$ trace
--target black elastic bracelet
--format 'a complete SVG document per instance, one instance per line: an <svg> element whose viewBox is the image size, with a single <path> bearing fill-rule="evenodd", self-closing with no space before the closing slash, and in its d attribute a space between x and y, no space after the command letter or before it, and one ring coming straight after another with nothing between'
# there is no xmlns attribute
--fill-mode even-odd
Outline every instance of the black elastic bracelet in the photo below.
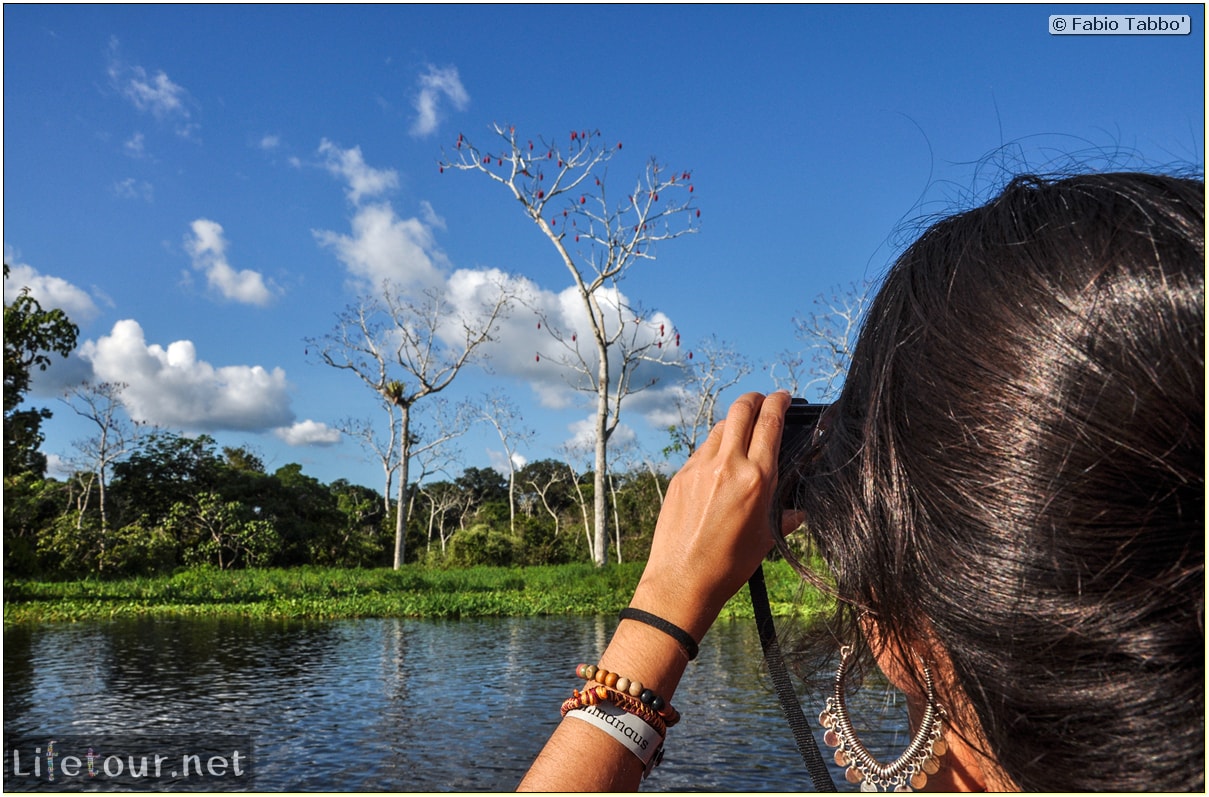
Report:
<svg viewBox="0 0 1209 797"><path fill-rule="evenodd" d="M688 632L669 622L653 614L632 607L623 609L618 616L620 620L629 619L644 623L665 633L677 641L687 654L689 661L695 660L699 652L697 643Z"/></svg>

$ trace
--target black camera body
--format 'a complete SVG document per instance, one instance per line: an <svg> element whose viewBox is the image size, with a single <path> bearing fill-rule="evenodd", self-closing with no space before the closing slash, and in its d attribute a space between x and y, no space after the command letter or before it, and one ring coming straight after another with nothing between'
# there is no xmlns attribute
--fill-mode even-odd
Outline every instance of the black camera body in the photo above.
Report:
<svg viewBox="0 0 1209 797"><path fill-rule="evenodd" d="M778 464L778 472L782 478L795 470L794 463L800 459L815 440L815 435L824 411L831 405L810 403L803 398L791 398L791 403L785 415Z"/></svg>

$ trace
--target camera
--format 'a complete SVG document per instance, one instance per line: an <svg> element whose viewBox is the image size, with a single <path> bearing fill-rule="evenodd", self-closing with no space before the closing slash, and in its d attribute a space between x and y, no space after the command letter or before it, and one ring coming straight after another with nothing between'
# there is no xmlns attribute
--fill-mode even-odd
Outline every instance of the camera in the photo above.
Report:
<svg viewBox="0 0 1209 797"><path fill-rule="evenodd" d="M810 447L818 443L822 433L819 424L824 413L830 405L809 403L805 398L791 398L791 403L785 415L778 462L778 472L783 481L797 470L796 466L801 464L801 459Z"/></svg>

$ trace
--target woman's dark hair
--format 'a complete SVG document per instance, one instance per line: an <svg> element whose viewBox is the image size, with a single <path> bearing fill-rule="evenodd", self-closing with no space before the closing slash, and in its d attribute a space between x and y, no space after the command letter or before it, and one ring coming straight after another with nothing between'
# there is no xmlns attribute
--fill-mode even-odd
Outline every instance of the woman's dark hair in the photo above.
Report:
<svg viewBox="0 0 1209 797"><path fill-rule="evenodd" d="M804 467L794 500L805 510L809 547L826 562L826 579L840 600L828 632L854 642L863 610L876 617L878 634L901 652L939 645L953 664L954 684L998 767L1023 790L1204 790L1204 184L1196 179L1121 173L1049 179L1019 176L988 204L932 225L894 264L869 311L818 458ZM780 548L808 578L818 579L781 539ZM919 669L906 653L899 659L909 673Z"/></svg>

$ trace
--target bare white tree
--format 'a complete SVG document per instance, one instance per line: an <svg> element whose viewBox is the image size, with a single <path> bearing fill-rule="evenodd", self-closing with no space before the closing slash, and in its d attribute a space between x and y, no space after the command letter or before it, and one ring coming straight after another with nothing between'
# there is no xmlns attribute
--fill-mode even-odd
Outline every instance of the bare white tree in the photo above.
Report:
<svg viewBox="0 0 1209 797"><path fill-rule="evenodd" d="M574 477L573 470L569 474L558 468L535 467L531 464L526 466L526 470L531 475L539 478L530 478L525 481L534 491L553 520L555 537L559 536L560 526L560 513L550 504L550 492L554 486Z"/></svg>
<svg viewBox="0 0 1209 797"><path fill-rule="evenodd" d="M462 451L453 443L468 431L470 426L477 418L477 408L469 402L463 402L453 406L445 399L439 397L429 403L422 423L413 415L411 421L412 435L415 440L411 449L411 465L408 472L415 488L439 474L452 479L455 466L462 461ZM411 493L411 505L414 509L416 488Z"/></svg>
<svg viewBox="0 0 1209 797"><path fill-rule="evenodd" d="M394 568L399 569L405 561L405 534L411 503L410 465L419 448L432 448L437 442L420 440L414 430L412 412L416 403L447 388L464 366L473 361L480 347L492 340L498 324L511 305L512 298L503 285L497 285L493 296L470 313L460 313L440 291L431 290L414 299L402 296L393 286L384 282L380 297L367 297L343 311L334 330L322 339L307 341L318 346L323 363L355 375L393 409L392 424L397 413L399 451Z"/></svg>
<svg viewBox="0 0 1209 797"><path fill-rule="evenodd" d="M132 451L138 439L139 425L123 417L121 395L127 385L117 382L85 382L68 390L62 399L75 413L95 426L95 435L73 443L85 462L88 475L82 484L84 489L77 526L82 525L83 514L87 507L93 483L97 485L99 510L102 531L108 529L106 497L109 470L115 462Z"/></svg>
<svg viewBox="0 0 1209 797"><path fill-rule="evenodd" d="M445 518L450 511L460 508L467 500L467 496L448 480L429 484L420 483L417 490L426 500L428 515L427 547L430 551L434 533L438 537L442 554L446 553L447 543L452 534L446 529Z"/></svg>
<svg viewBox="0 0 1209 797"><path fill-rule="evenodd" d="M673 172L652 158L625 198L614 199L607 193L604 178L607 164L623 146L603 144L599 131L572 131L566 144L519 139L514 127L493 126L498 145L481 149L459 134L455 155L441 164L441 168L478 172L506 189L552 245L578 291L588 322L588 352L581 349L578 331L561 329L543 317L541 321L560 347L551 359L572 371L574 387L595 394L594 534L589 541L595 563L604 566L608 541L606 505L609 439L619 423L623 398L652 384L651 380L634 380L635 372L643 362L666 362L679 337L674 329L643 327L642 312L625 304L618 286L633 266L654 258L657 244L697 231L696 220L701 212L694 207L690 172Z"/></svg>
<svg viewBox="0 0 1209 797"><path fill-rule="evenodd" d="M637 472L644 457L640 448L633 441L629 441L617 449L614 455L614 461L617 466L614 470L623 473L632 473ZM622 543L622 530L618 504L618 489L614 472L610 472L608 480L611 502L613 510L615 559L619 563L623 562Z"/></svg>
<svg viewBox="0 0 1209 797"><path fill-rule="evenodd" d="M574 488L577 501L581 514L588 551L595 561L595 554L598 549L593 534L594 530L589 516L588 503L581 481L581 476L585 469L577 468L576 463L584 463L588 458L589 452L585 451L583 447L575 444L566 444L559 449L568 473L570 482ZM594 490L596 485L596 480L594 480Z"/></svg>
<svg viewBox="0 0 1209 797"><path fill-rule="evenodd" d="M665 500L665 494L660 472L654 460L649 456L643 456L643 465L652 478L655 489L659 499L659 505L661 509Z"/></svg>
<svg viewBox="0 0 1209 797"><path fill-rule="evenodd" d="M393 404L382 395L382 406L387 417L387 433L385 437L379 434L378 428L371 420L351 418L344 419L337 423L336 427L341 433L357 440L362 448L376 455L383 469L384 487L382 497L385 514L390 512L393 478L398 469L398 461L400 432L398 418Z"/></svg>
<svg viewBox="0 0 1209 797"><path fill-rule="evenodd" d="M837 286L827 294L821 294L814 300L815 310L808 315L793 317L795 337L806 346L798 352L782 351L779 360L770 367L770 374L777 386L804 397L807 391L816 390L818 400L831 401L842 385L852 359L852 354L865 312L873 296L872 284L868 282L853 283L846 286Z"/></svg>
<svg viewBox="0 0 1209 797"><path fill-rule="evenodd" d="M691 352L695 356L684 365L685 379L674 391L674 401L678 419L670 428L671 442L665 453L684 451L690 457L718 420L718 406L721 395L751 373L752 368L748 359L739 353L728 343L710 334Z"/></svg>
<svg viewBox="0 0 1209 797"><path fill-rule="evenodd" d="M497 390L484 396L482 405L478 410L479 417L493 426L501 441L508 466L510 522L510 532L515 534L517 463L520 447L531 442L535 434L533 430L522 425L519 410L503 391Z"/></svg>

